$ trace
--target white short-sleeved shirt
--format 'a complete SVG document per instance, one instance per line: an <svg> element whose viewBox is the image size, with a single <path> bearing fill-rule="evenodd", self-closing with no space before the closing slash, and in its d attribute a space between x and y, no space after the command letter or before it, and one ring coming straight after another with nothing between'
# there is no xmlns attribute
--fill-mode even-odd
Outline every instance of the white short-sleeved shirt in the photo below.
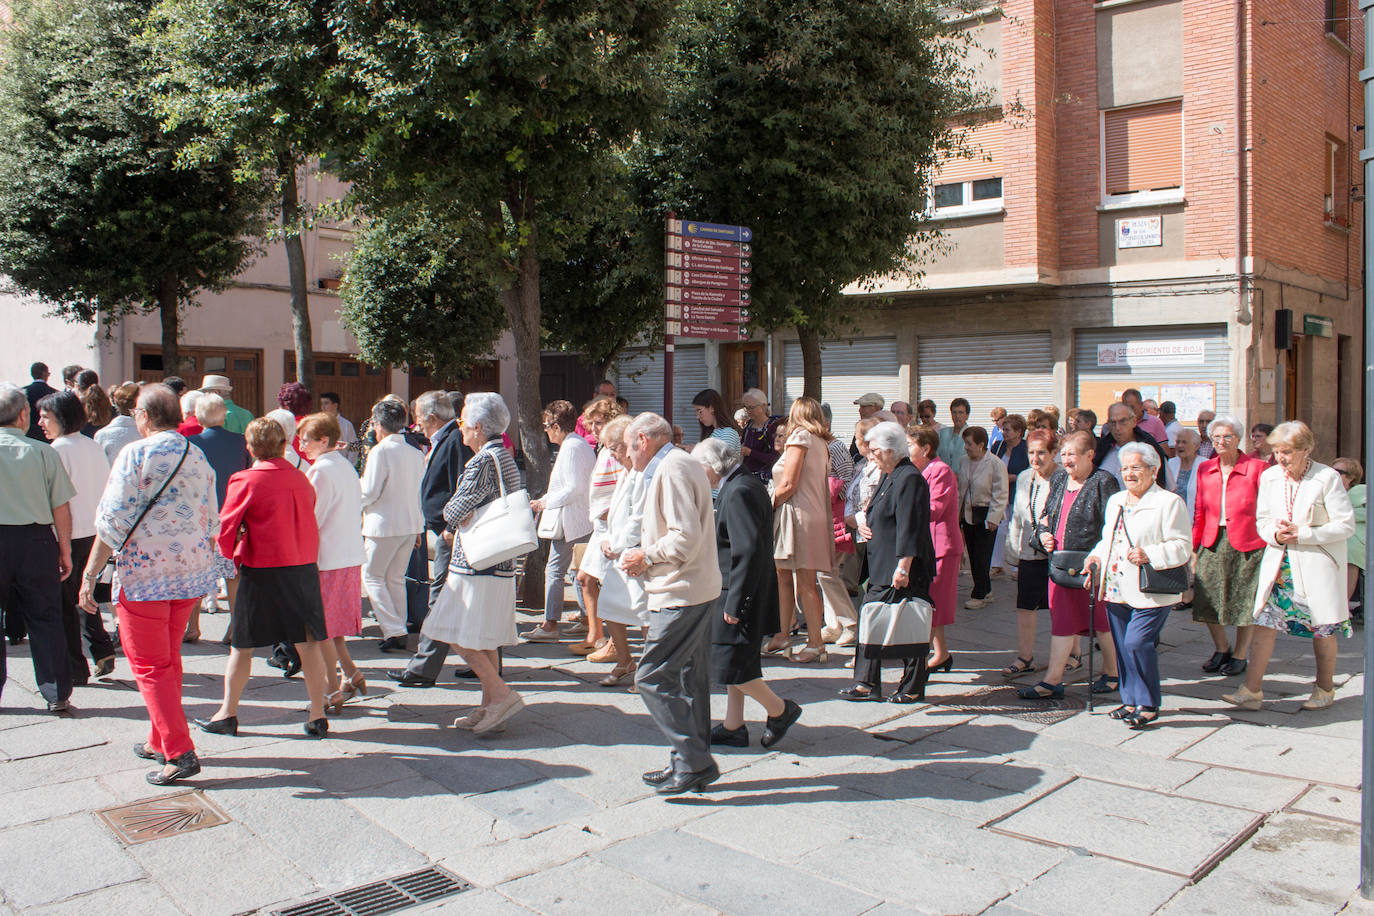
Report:
<svg viewBox="0 0 1374 916"><path fill-rule="evenodd" d="M72 527L71 538L76 539L93 537L96 533L96 510L108 480L110 467L104 448L100 443L77 432L59 437L52 443L77 492L71 501Z"/></svg>

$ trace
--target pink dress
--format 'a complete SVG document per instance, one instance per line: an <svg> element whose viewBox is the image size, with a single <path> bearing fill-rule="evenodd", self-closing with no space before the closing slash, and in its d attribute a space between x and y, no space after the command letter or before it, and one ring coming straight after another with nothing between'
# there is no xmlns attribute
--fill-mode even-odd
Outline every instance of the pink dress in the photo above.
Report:
<svg viewBox="0 0 1374 916"><path fill-rule="evenodd" d="M775 527L791 529L781 535L775 547L775 562L778 569L831 570L834 564L834 533L828 479L830 462L827 442L804 429L797 429L788 437L784 454L789 462L796 453L792 447L800 446L805 457L796 489L788 500L774 510L779 519Z"/></svg>
<svg viewBox="0 0 1374 916"><path fill-rule="evenodd" d="M934 609L933 626L947 626L954 623L958 604L958 580L960 559L964 551L958 516L958 482L954 471L942 460L935 458L928 463L922 472L930 491L930 511L932 540L936 555L936 573L930 587L930 596Z"/></svg>
<svg viewBox="0 0 1374 916"><path fill-rule="evenodd" d="M360 565L343 568L319 571L319 575L327 636L331 638L361 635L361 600L362 586Z"/></svg>
<svg viewBox="0 0 1374 916"><path fill-rule="evenodd" d="M1050 610L1052 636L1066 636L1087 635L1090 609L1088 590L1081 588L1065 588L1050 580L1048 587L1048 598ZM1070 490L1066 488L1055 534L1056 545L1063 542L1067 518L1071 507L1077 496L1083 490ZM1094 630L1104 633L1108 628L1104 606L1099 605L1094 620Z"/></svg>

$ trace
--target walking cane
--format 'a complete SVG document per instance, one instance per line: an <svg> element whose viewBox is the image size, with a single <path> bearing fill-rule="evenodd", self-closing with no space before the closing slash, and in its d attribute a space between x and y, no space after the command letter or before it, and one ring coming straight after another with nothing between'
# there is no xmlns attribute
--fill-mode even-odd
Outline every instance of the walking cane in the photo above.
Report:
<svg viewBox="0 0 1374 916"><path fill-rule="evenodd" d="M1093 655L1096 636L1095 625L1095 615L1098 598L1098 566L1094 564L1089 566L1088 573L1088 582L1090 594L1089 607L1087 663L1087 680L1089 692L1087 702L1087 713L1092 714L1094 710L1093 675Z"/></svg>

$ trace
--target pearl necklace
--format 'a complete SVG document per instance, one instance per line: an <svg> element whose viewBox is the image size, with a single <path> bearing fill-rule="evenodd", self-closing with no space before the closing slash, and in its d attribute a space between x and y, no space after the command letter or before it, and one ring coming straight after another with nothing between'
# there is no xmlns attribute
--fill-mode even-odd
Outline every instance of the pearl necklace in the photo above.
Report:
<svg viewBox="0 0 1374 916"><path fill-rule="evenodd" d="M1296 481L1286 471L1284 477L1284 490L1287 519L1290 523L1293 522L1293 510L1297 494L1300 488L1302 478L1310 465L1310 458L1304 467L1303 472Z"/></svg>

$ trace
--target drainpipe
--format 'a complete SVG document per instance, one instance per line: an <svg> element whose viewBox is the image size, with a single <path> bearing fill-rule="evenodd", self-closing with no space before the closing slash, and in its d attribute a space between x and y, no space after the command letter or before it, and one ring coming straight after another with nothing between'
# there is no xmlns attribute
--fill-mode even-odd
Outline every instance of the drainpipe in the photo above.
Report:
<svg viewBox="0 0 1374 916"><path fill-rule="evenodd" d="M1235 317L1238 324L1249 325L1253 320L1248 301L1248 280L1245 270L1245 260L1247 253L1247 212L1246 208L1247 176L1246 159L1248 151L1246 123L1246 69L1247 61L1246 36L1246 17L1248 0L1237 0L1235 30L1236 40L1234 52L1236 84L1235 115L1236 131L1236 160L1235 164L1236 196L1235 224L1236 228L1236 266L1238 281Z"/></svg>
<svg viewBox="0 0 1374 916"><path fill-rule="evenodd" d="M1368 282L1368 266L1374 258L1374 240L1368 230L1368 190L1374 177L1374 147L1370 146L1370 136L1374 128L1374 64L1374 0L1358 0L1363 18L1365 63L1359 78L1365 86L1364 104L1365 146L1360 155L1363 166L1365 217L1361 223L1364 247L1363 258L1365 332L1364 337L1365 389L1367 403L1374 403L1374 320L1374 293ZM1363 724L1362 785L1367 789L1362 794L1360 845L1361 895L1366 899L1374 899L1374 793L1368 790L1374 783L1374 756L1371 752L1371 744L1374 740L1374 677L1365 677L1363 704ZM1366 626L1364 632L1364 668L1369 673L1374 655L1374 626ZM1365 456L1374 455L1374 425L1366 420L1364 434ZM1374 542L1366 540L1366 569L1374 569Z"/></svg>

